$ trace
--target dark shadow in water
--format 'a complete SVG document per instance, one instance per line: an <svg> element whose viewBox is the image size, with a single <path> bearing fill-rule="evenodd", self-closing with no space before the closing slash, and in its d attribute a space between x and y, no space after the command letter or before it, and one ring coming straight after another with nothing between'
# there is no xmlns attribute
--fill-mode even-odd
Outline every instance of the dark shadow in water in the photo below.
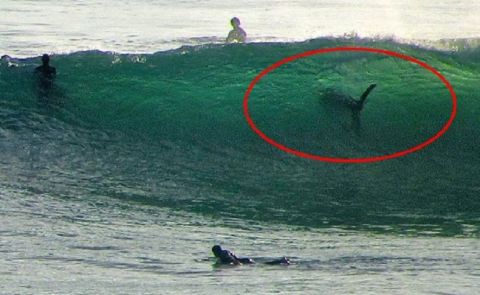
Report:
<svg viewBox="0 0 480 295"><path fill-rule="evenodd" d="M361 134L361 127L360 112L356 111L352 111L352 120L351 129L356 135L360 136Z"/></svg>
<svg viewBox="0 0 480 295"><path fill-rule="evenodd" d="M357 135L361 135L361 112L366 102L366 100L371 91L376 87L376 84L371 84L362 94L359 99L355 99L354 97L330 88L327 88L324 93L321 97L321 104L324 100L327 106L334 106L328 111L335 112L337 116L340 115L339 111L344 112L351 112L351 118L350 129Z"/></svg>
<svg viewBox="0 0 480 295"><path fill-rule="evenodd" d="M39 108L51 110L58 110L64 106L66 99L63 89L62 89L55 85L50 88L45 88L37 87L36 91L37 99L37 104Z"/></svg>

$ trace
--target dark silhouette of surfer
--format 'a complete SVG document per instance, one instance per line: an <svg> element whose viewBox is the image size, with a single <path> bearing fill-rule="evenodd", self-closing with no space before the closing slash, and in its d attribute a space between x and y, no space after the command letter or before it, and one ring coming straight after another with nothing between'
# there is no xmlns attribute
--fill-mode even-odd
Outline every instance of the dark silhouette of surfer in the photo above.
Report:
<svg viewBox="0 0 480 295"><path fill-rule="evenodd" d="M42 65L35 68L35 73L38 79L38 84L39 96L44 99L48 97L53 88L54 82L56 75L56 71L55 67L50 66L49 61L50 63L50 58L48 54L44 54L42 57Z"/></svg>
<svg viewBox="0 0 480 295"><path fill-rule="evenodd" d="M217 259L217 263L220 264L231 265L254 264L255 262L252 258L241 258L237 257L234 253L226 249L222 249L220 245L216 245L212 247L212 251L214 255ZM289 265L290 263L289 259L285 257L276 260L265 262L265 264L272 265Z"/></svg>
<svg viewBox="0 0 480 295"><path fill-rule="evenodd" d="M233 28L229 33L226 40L227 43L244 43L246 40L246 33L240 26L240 21L237 17L233 17L230 22Z"/></svg>

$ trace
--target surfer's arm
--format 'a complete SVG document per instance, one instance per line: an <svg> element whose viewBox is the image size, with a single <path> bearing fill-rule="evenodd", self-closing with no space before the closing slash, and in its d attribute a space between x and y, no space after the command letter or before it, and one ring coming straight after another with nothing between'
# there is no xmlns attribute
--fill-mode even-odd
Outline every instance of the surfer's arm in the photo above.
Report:
<svg viewBox="0 0 480 295"><path fill-rule="evenodd" d="M221 256L220 257L223 263L238 265L242 264L240 260L238 258L233 252L226 250L224 250L221 254Z"/></svg>
<svg viewBox="0 0 480 295"><path fill-rule="evenodd" d="M232 255L230 257L231 260L234 265L241 265L242 263L242 261L232 253Z"/></svg>
<svg viewBox="0 0 480 295"><path fill-rule="evenodd" d="M226 39L226 42L229 43L234 42L235 40L235 31L233 30L231 31L230 31Z"/></svg>

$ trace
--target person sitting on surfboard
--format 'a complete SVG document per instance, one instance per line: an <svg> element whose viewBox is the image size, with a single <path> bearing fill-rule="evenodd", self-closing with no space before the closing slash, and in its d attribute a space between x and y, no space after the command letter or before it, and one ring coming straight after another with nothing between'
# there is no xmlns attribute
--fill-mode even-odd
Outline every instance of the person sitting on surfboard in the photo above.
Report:
<svg viewBox="0 0 480 295"><path fill-rule="evenodd" d="M226 40L227 43L244 43L246 40L246 33L240 26L240 20L236 17L235 17L231 19L231 24L233 28L234 29L230 31Z"/></svg>
<svg viewBox="0 0 480 295"><path fill-rule="evenodd" d="M212 247L212 251L214 255L217 259L217 263L220 264L229 264L233 265L250 264L254 264L255 262L253 259L249 258L241 258L237 257L234 253L228 250L224 249L222 249L220 245L216 245ZM283 257L280 259L271 261L264 263L269 265L282 264L286 265L290 264L289 258Z"/></svg>

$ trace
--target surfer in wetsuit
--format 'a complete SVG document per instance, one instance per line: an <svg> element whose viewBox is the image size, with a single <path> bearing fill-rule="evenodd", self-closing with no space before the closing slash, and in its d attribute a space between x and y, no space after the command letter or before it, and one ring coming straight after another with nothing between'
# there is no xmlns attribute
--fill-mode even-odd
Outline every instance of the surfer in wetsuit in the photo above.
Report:
<svg viewBox="0 0 480 295"><path fill-rule="evenodd" d="M231 24L233 28L234 29L230 31L226 40L227 43L244 43L246 39L246 33L240 26L240 20L236 17L235 17L231 19Z"/></svg>
<svg viewBox="0 0 480 295"><path fill-rule="evenodd" d="M234 253L228 250L224 249L222 249L220 245L216 245L212 247L212 251L214 255L217 259L217 263L222 264L230 264L234 265L249 264L254 264L255 262L253 259L249 258L241 258L237 257ZM289 258L283 257L281 259L265 262L265 264L274 265L279 264L283 264L287 265L290 264Z"/></svg>
<svg viewBox="0 0 480 295"><path fill-rule="evenodd" d="M41 80L42 85L45 86L51 87L51 85L52 85L56 75L56 68L49 65L50 58L48 54L44 54L42 57L42 65L37 67L34 72L39 75Z"/></svg>
<svg viewBox="0 0 480 295"><path fill-rule="evenodd" d="M49 66L50 58L48 54L44 54L42 57L42 65L35 68L35 73L38 77L39 81L39 95L43 98L48 97L49 93L53 87L54 80L56 76L56 71L55 67Z"/></svg>

